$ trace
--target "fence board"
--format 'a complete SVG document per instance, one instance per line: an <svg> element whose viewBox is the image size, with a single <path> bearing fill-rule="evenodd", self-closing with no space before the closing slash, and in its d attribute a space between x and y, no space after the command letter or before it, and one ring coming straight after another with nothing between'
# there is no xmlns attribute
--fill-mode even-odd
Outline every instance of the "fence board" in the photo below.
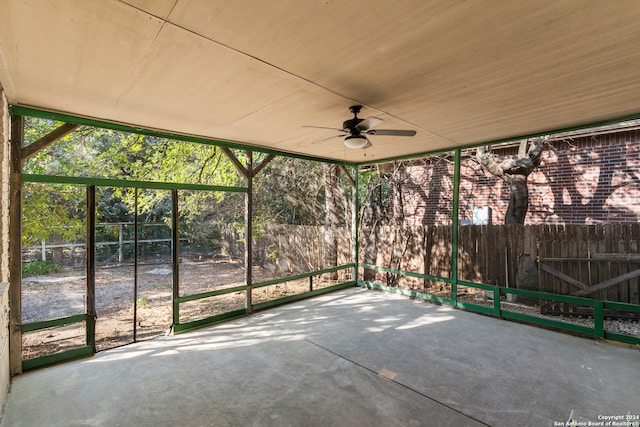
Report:
<svg viewBox="0 0 640 427"><path fill-rule="evenodd" d="M459 275L461 279L482 283L515 286L518 260L523 253L529 253L536 261L540 260L555 271L559 271L588 287L637 270L640 266L640 254L637 241L640 234L640 224L610 225L572 225L562 226L545 224L526 226L476 225L462 226L459 230ZM361 233L361 259L365 258L363 251L368 254L365 262L434 276L451 277L451 226L426 226L406 227L387 225L368 227ZM300 259L313 260L323 259L321 245L298 244L319 238L310 228L303 233L294 231L296 226L286 226L269 231L270 240L280 242L279 247L286 253L286 245L298 246L294 252ZM629 279L593 293L588 297L639 304L639 277L630 277ZM539 291L567 295L581 290L543 269L539 269ZM402 280L399 286L422 286L426 289L434 283L428 280ZM385 283L390 276L384 272L372 272L376 280ZM340 239L342 244L349 246L348 230L344 230L345 237ZM303 250L316 251L312 254L301 254ZM232 243L226 244L230 248L235 247ZM263 247L258 241L257 247Z"/></svg>
<svg viewBox="0 0 640 427"><path fill-rule="evenodd" d="M630 281L629 289L630 299L629 303L636 304L640 304L639 297L639 278L635 278ZM629 245L629 251L632 253L638 253L638 247L637 240L630 240ZM631 268L636 269L640 268L640 262L636 262L631 264Z"/></svg>

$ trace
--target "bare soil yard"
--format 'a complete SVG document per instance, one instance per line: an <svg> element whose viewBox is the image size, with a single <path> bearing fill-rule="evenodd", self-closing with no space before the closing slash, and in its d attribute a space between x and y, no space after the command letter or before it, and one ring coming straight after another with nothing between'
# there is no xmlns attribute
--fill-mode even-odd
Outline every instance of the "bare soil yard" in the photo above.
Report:
<svg viewBox="0 0 640 427"><path fill-rule="evenodd" d="M157 262L138 264L137 282L132 265L102 267L96 268L96 346L99 351L134 342L134 326L136 341L148 339L170 332L172 321L172 268L170 262ZM23 324L86 313L86 281L84 269L66 269L60 272L45 276L28 277L23 279L22 305L22 318ZM182 259L179 265L179 288L181 296L244 285L244 268L239 261L226 258L206 258L196 257L192 259ZM86 333L84 323L77 323L23 334L23 358L28 359L84 346ZM245 291L240 291L188 302L180 303L180 324L244 308L245 304ZM309 279L303 279L254 289L252 296L255 304L309 291ZM254 267L254 282L271 279L267 271L259 267ZM314 277L314 289L334 285L336 281ZM137 285L137 296L133 291Z"/></svg>

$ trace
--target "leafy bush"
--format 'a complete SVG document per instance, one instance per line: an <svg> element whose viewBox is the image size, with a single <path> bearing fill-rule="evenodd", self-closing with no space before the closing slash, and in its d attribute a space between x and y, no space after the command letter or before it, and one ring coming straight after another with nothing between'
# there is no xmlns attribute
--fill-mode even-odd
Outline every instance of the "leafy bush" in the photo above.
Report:
<svg viewBox="0 0 640 427"><path fill-rule="evenodd" d="M60 265L49 260L44 261L35 261L22 264L22 276L25 277L32 276L43 275L59 271L61 267Z"/></svg>

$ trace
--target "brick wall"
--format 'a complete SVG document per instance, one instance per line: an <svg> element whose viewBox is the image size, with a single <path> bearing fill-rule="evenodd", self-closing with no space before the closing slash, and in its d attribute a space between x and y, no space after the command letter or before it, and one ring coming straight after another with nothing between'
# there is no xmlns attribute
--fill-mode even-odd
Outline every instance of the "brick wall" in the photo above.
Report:
<svg viewBox="0 0 640 427"><path fill-rule="evenodd" d="M9 266L9 253L8 248L9 238L8 234L9 220L9 174L10 170L9 157L10 150L9 139L9 116L7 99L0 85L0 187L1 191L0 214L0 412L4 408L10 383L9 345L8 310L9 305L8 294Z"/></svg>
<svg viewBox="0 0 640 427"><path fill-rule="evenodd" d="M8 212L9 200L10 158L9 132L10 122L7 99L0 85L0 191L1 202L0 205L0 282L7 282L9 279L9 255L8 248L9 210Z"/></svg>
<svg viewBox="0 0 640 427"><path fill-rule="evenodd" d="M640 130L615 133L553 142L555 149L544 152L540 167L529 176L530 202L525 224L555 223L560 224L584 224L636 222L640 221ZM453 165L451 160L439 160L423 160L408 164L400 186L396 191L402 191L404 222L410 225L425 224L450 224ZM502 224L509 199L508 187L499 179L485 172L466 155L461 163L460 204L459 219L472 221L473 206L488 206L491 211L491 224ZM517 148L510 148L501 151L493 150L498 155L515 155ZM469 150L466 154L473 155L475 150Z"/></svg>

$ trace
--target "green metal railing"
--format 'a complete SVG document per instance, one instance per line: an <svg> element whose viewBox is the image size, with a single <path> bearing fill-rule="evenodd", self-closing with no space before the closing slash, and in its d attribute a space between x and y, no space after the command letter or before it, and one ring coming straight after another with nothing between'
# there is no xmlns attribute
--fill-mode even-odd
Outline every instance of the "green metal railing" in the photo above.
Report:
<svg viewBox="0 0 640 427"><path fill-rule="evenodd" d="M640 305L594 300L580 297L566 296L508 288L460 280L457 275L458 249L458 219L461 147L447 152L454 151L454 178L452 212L451 257L452 277L447 278L359 263L358 230L359 199L355 196L353 202L352 235L353 263L321 270L240 286L188 295L179 296L179 286L174 284L173 309L173 332L178 333L244 316L252 312L356 285L379 289L479 313L587 335L632 344L640 344L640 338L606 331L604 323L604 311L608 309L640 314ZM23 115L135 133L236 149L241 149L314 161L319 160L354 168L355 181L353 193L357 195L358 176L361 165L393 161L435 154L435 151L358 163L321 159L264 148L188 135L166 132L17 106L10 106L11 115ZM179 322L180 304L237 292L250 292L258 288L305 278L310 278L310 291L256 304L248 303L248 307L183 323ZM511 311L502 307L501 297L510 294L587 306L593 308L593 326L589 327ZM23 361L23 370L32 369L54 363L92 355L95 351L95 317L88 313L57 319L21 325L23 333L85 321L86 335L86 345L75 349ZM181 189L249 193L248 188L155 182L130 181L92 178L49 176L22 174L23 182L59 183L98 186L149 188L177 191ZM357 272L359 268L369 269L450 284L451 290L449 298L358 280ZM488 306L457 300L457 286L473 287L493 293L493 304ZM313 289L311 277L352 268L352 280L319 289ZM179 276L178 269L174 267L174 274ZM483 143L470 146L466 148L487 144Z"/></svg>
<svg viewBox="0 0 640 427"><path fill-rule="evenodd" d="M209 291L196 294L179 296L179 279L174 277L174 293L172 305L173 317L172 329L176 334L244 316L252 312L261 310L356 285L355 275L357 264L353 262L348 264L255 283L250 288L245 285ZM267 286L304 279L309 278L310 284L309 291L256 304L244 308L223 313L184 323L180 323L180 304L192 301L215 297L236 292L249 292ZM23 182L58 184L70 184L94 188L98 186L156 189L172 191L173 212L177 212L177 190L215 191L247 193L248 188L192 184L137 181L61 176L22 174ZM22 360L23 371L34 369L56 363L89 356L95 353L95 326L96 318L88 312L87 313L44 321L23 324L21 328L22 334L54 327L83 322L86 333L85 345L80 347L30 359ZM341 283L313 290L313 276L352 269L353 279ZM178 240L176 227L172 231L172 240ZM178 266L174 264L173 269L175 275L179 276ZM172 250L177 251L179 245L172 245ZM179 253L173 253L174 260L178 258ZM355 261L357 254L357 247L353 255ZM173 218L173 223L177 225L177 218Z"/></svg>
<svg viewBox="0 0 640 427"><path fill-rule="evenodd" d="M491 307L467 302L457 301L453 296L445 298L421 292L393 287L367 281L358 281L359 286L401 294L409 297L451 306L457 308L505 319L514 320L536 325L585 335L600 339L605 339L630 344L640 345L640 337L606 331L605 326L605 317L604 313L606 309L632 313L640 313L640 305L616 302L594 300L582 297L571 296L497 286L461 280L457 280L457 285L470 287L492 292L493 302ZM516 312L502 307L501 302L502 297L510 294L537 299L585 306L593 309L593 323L591 327L534 315ZM448 283L453 285L453 279L364 264L359 264L360 267L411 277ZM452 287L452 292L457 288Z"/></svg>
<svg viewBox="0 0 640 427"><path fill-rule="evenodd" d="M90 329L93 324L90 320L88 314L78 314L61 318L24 324L21 327L23 333L31 332L45 329L53 327L64 326L76 323L85 322L86 342L85 346L79 347L74 349L30 359L24 360L22 363L23 370L27 370L51 364L75 359L91 355L94 351L93 340L93 334Z"/></svg>
<svg viewBox="0 0 640 427"><path fill-rule="evenodd" d="M177 307L174 308L174 317L178 320L174 322L173 331L177 334L189 331L198 328L218 323L247 315L250 311L248 308L241 309L196 320L182 323L179 322L180 303L209 298L236 292L247 292L247 285L228 288L188 295L181 296L177 298ZM354 286L357 282L353 280L326 287L319 289L313 289L312 281L310 279L310 286L309 291L302 293L279 298L274 300L255 304L251 306L251 312L259 311L272 307L292 302L344 288ZM355 264L351 263L334 267L284 277L255 283L252 286L252 290L258 289L264 287L278 284L312 277L348 269L354 268Z"/></svg>

